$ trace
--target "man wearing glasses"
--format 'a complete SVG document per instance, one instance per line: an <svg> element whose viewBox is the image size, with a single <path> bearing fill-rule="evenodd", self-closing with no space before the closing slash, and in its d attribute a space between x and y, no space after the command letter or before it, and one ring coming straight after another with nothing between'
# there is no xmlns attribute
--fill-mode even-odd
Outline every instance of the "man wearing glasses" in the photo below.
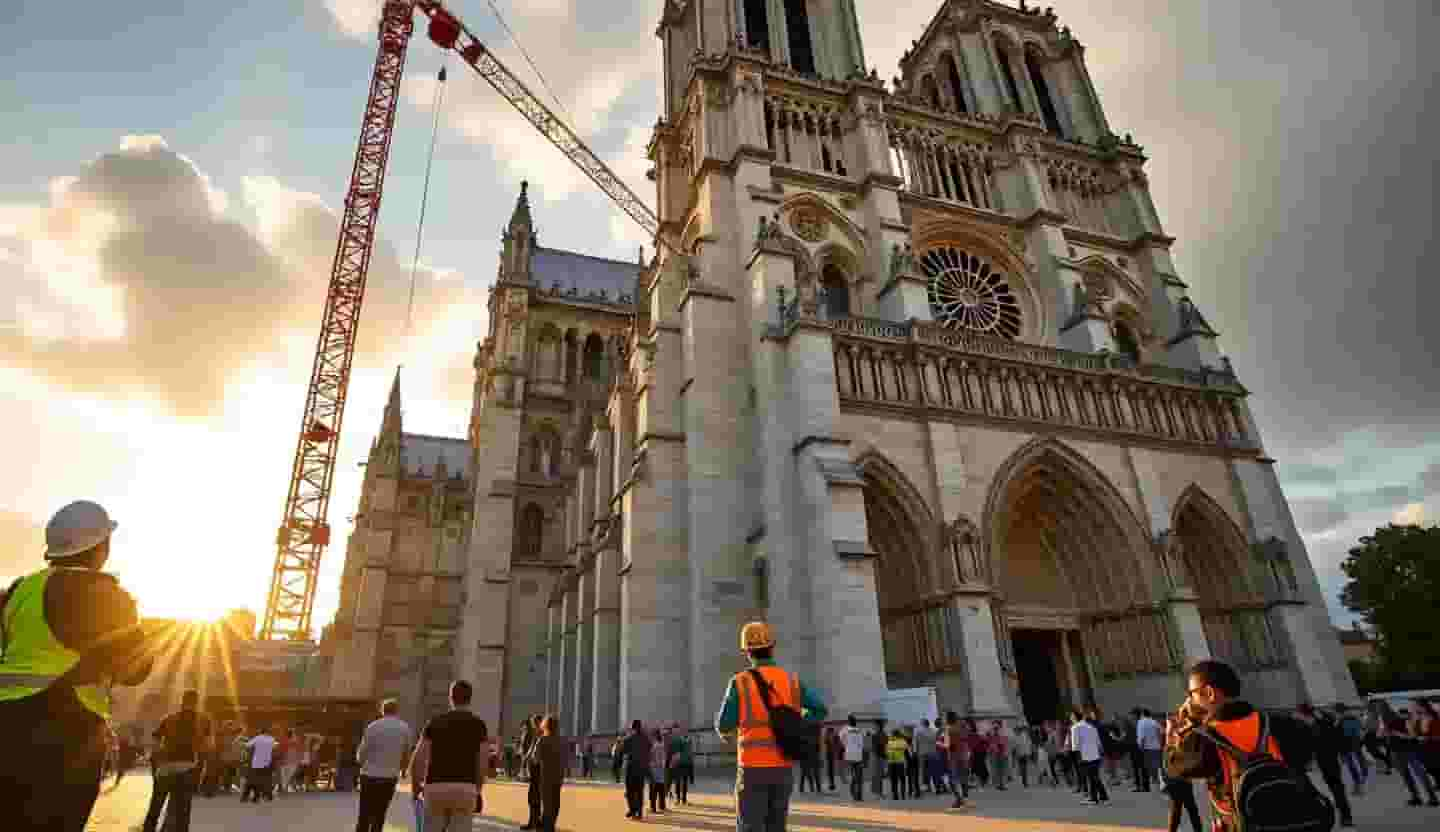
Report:
<svg viewBox="0 0 1440 832"><path fill-rule="evenodd" d="M1205 732L1196 729L1205 727L1245 750L1256 748L1260 739L1260 714L1252 705L1239 697L1241 685L1237 672L1226 663L1204 659L1193 666L1187 680L1187 698L1180 706L1167 732L1165 758L1167 774L1174 779L1205 779L1208 783L1217 832L1228 829L1225 820L1235 816L1229 781L1234 766ZM1282 715L1268 715L1268 753L1277 757L1301 777L1314 754L1309 730L1292 718Z"/></svg>

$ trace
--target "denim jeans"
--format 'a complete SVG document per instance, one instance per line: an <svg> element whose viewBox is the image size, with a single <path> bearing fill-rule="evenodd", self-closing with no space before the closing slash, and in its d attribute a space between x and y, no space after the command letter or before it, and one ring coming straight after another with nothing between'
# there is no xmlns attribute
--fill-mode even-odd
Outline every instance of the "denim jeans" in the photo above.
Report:
<svg viewBox="0 0 1440 832"><path fill-rule="evenodd" d="M1368 780L1368 764L1363 753L1357 750L1342 752L1341 758L1349 771L1354 785L1362 788Z"/></svg>
<svg viewBox="0 0 1440 832"><path fill-rule="evenodd" d="M143 827L144 832L155 832L162 812L169 803L166 828L181 832L187 832L190 828L191 807L197 784L196 773L193 769L171 774L157 774L154 778L151 799Z"/></svg>
<svg viewBox="0 0 1440 832"><path fill-rule="evenodd" d="M784 832L793 782L793 771L789 768L763 769L758 771L742 767L737 769L736 795L737 807L737 832Z"/></svg>

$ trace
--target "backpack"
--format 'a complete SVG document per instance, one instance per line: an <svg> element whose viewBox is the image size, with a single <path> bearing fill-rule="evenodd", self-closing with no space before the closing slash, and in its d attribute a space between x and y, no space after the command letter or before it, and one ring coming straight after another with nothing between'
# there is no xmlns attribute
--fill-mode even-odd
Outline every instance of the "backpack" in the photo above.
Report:
<svg viewBox="0 0 1440 832"><path fill-rule="evenodd" d="M762 701L770 717L771 728L779 748L783 755L793 761L808 761L818 756L819 746L820 724L806 721L800 711L786 705L772 705L771 687L758 670L752 668L749 672L756 684Z"/></svg>
<svg viewBox="0 0 1440 832"><path fill-rule="evenodd" d="M1215 744L1220 753L1230 756L1237 766L1227 785L1231 799L1231 808L1213 806L1233 832L1329 832L1335 824L1335 811L1332 803L1320 793L1306 776L1297 773L1285 763L1268 753L1269 723L1265 713L1259 712L1259 741L1254 751L1242 750L1208 726L1198 730Z"/></svg>

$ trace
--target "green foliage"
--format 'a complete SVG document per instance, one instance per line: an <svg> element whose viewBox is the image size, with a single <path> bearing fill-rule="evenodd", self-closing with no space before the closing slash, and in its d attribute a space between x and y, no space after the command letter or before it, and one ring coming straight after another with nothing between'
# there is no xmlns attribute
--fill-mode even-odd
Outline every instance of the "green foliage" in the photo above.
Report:
<svg viewBox="0 0 1440 832"><path fill-rule="evenodd" d="M1440 640L1434 637L1440 604L1440 527L1404 526L1389 524L1360 539L1340 567L1349 579L1339 598L1347 608L1359 614L1377 637L1378 666L1371 668L1366 680L1386 690L1440 678Z"/></svg>

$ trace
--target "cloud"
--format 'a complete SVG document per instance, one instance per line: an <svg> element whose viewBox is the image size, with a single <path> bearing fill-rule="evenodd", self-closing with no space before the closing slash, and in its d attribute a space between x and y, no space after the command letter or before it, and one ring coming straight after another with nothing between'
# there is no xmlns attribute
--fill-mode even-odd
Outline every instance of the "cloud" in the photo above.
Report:
<svg viewBox="0 0 1440 832"><path fill-rule="evenodd" d="M28 515L7 509L0 509L0 593L16 578L33 570L37 559L44 552L44 533L42 528L34 523Z"/></svg>
<svg viewBox="0 0 1440 832"><path fill-rule="evenodd" d="M1422 501L1408 504L1394 514L1394 523L1402 525L1424 525L1427 520L1426 505Z"/></svg>
<svg viewBox="0 0 1440 832"><path fill-rule="evenodd" d="M53 188L49 205L17 218L6 246L15 256L1 262L21 324L19 331L0 331L0 341L15 363L72 392L151 395L186 417L204 418L223 402L225 387L242 368L258 363L286 367L291 379L308 379L310 355L287 353L291 334L304 334L311 343L324 300L337 229L337 215L317 196L291 189L272 177L247 177L242 184L243 204L256 218L256 231L226 215L227 202L194 162L169 148L160 136L126 136L118 150L105 153ZM404 321L409 275L385 241L376 240L355 360L360 367L385 365L408 349ZM419 273L414 334L423 335L451 318L464 318L480 331L484 313L477 291L450 271L443 282L426 269ZM469 365L473 343L452 338L453 355L433 361L444 373Z"/></svg>
<svg viewBox="0 0 1440 832"><path fill-rule="evenodd" d="M1339 500L1327 498L1309 498L1290 501L1300 532L1305 535L1317 535L1332 531L1346 521L1351 516Z"/></svg>

